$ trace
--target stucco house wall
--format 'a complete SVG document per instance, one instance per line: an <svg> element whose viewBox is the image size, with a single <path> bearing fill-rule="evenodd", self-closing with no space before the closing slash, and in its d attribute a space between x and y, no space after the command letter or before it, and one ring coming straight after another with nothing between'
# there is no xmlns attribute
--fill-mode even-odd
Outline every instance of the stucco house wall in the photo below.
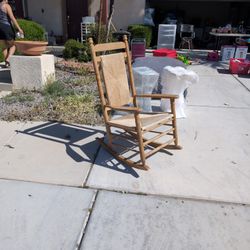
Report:
<svg viewBox="0 0 250 250"><path fill-rule="evenodd" d="M97 12L98 10L99 12L100 4L100 0L89 0L89 9L88 11L90 16L95 16Z"/></svg>
<svg viewBox="0 0 250 250"><path fill-rule="evenodd" d="M63 0L45 0L39 1L31 0L27 0L27 6L28 16L33 20L39 23L44 26L48 33L53 32L54 35L59 36L63 36L64 31L63 24Z"/></svg>
<svg viewBox="0 0 250 250"><path fill-rule="evenodd" d="M114 7L115 9L112 21L117 30L123 29L127 29L128 25L133 24L139 24L143 23L144 19L145 7L145 0L115 0L115 5ZM90 1L89 2L89 15L91 16L95 16L100 6L100 0L92 0ZM109 2L108 0L108 4L109 6Z"/></svg>
<svg viewBox="0 0 250 250"><path fill-rule="evenodd" d="M27 15L33 20L43 25L48 33L53 32L54 35L59 36L65 36L65 19L66 21L65 12L65 0L47 0L39 1L29 0L25 0L26 4L26 8L25 9L27 13L24 13ZM123 29L127 29L128 25L132 24L143 23L145 6L145 0L115 0L115 10L113 18L113 23L117 30ZM88 12L90 16L95 16L100 6L100 0L89 0L89 5Z"/></svg>
<svg viewBox="0 0 250 250"><path fill-rule="evenodd" d="M113 18L113 22L115 26L118 30L121 29L127 29L128 25L133 24L139 24L143 23L144 19L145 9L145 0L115 0L115 10Z"/></svg>

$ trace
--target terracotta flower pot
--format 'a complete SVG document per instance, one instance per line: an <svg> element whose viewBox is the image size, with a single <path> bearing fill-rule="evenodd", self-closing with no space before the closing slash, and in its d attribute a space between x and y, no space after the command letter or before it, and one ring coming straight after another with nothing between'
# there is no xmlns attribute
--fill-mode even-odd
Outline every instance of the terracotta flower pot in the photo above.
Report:
<svg viewBox="0 0 250 250"><path fill-rule="evenodd" d="M25 55L34 56L38 56L45 52L46 48L46 47L48 44L47 42L41 41L15 41L15 44L17 49L21 54Z"/></svg>

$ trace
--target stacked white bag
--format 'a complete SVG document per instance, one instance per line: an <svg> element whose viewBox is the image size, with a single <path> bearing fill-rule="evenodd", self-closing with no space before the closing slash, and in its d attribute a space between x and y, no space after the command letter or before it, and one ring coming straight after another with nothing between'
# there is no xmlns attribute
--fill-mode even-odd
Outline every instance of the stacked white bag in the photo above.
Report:
<svg viewBox="0 0 250 250"><path fill-rule="evenodd" d="M184 111L185 105L184 92L191 84L196 83L200 80L198 76L194 71L188 70L182 67L179 67L165 66L161 75L162 94L174 94L179 96L179 97L176 101L176 118L179 118L186 117L186 115ZM161 109L166 112L170 112L170 101L167 99L162 99L161 102Z"/></svg>

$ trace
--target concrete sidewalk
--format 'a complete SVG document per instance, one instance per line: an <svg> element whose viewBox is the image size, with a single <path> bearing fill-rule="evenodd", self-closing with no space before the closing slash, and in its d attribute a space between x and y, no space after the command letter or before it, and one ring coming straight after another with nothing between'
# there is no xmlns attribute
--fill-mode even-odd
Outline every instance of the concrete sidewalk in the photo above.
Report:
<svg viewBox="0 0 250 250"><path fill-rule="evenodd" d="M80 249L84 250L149 249L191 249L233 249L248 250L250 246L250 170L249 166L250 158L250 78L228 75L227 65L219 63L209 63L204 61L189 67L200 75L200 83L189 87L187 105L187 118L178 120L180 143L184 149L180 151L174 151L172 155L158 153L148 159L150 170L146 172L124 166L116 161L96 143L95 138L104 135L104 128L54 123L8 123L0 121L0 235L1 249Z"/></svg>

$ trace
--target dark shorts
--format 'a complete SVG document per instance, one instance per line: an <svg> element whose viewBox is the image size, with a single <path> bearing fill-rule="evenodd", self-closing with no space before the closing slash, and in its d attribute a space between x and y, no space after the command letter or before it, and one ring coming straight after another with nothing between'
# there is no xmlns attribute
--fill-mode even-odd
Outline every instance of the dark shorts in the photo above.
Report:
<svg viewBox="0 0 250 250"><path fill-rule="evenodd" d="M1 23L0 24L0 40L5 40L9 41L11 40L15 40L15 33L13 27L10 25L5 24Z"/></svg>

